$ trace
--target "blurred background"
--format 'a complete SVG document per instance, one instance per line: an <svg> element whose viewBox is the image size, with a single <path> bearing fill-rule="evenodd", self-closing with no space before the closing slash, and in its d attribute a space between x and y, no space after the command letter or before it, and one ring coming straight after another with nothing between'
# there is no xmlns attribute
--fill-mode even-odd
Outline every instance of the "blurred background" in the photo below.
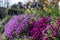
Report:
<svg viewBox="0 0 60 40"><path fill-rule="evenodd" d="M31 7L31 8L34 8L34 7L37 8L38 6L41 7L42 10L43 7L45 7L45 6L47 7L47 6L51 6L51 7L54 6L54 4L57 4L58 6L60 6L60 0L0 0L0 13L2 15L2 14L6 14L7 9L10 9L10 8L16 8L19 9L21 7L21 9L26 9ZM3 10L4 12L2 13ZM60 7L59 8L60 8ZM5 10L5 11L4 10Z"/></svg>

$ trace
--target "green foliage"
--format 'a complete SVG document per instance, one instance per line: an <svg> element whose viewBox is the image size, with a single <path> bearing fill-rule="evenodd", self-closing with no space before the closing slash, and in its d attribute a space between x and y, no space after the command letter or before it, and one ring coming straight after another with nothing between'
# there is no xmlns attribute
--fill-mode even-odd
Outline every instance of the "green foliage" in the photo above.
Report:
<svg viewBox="0 0 60 40"><path fill-rule="evenodd" d="M0 33L3 33L4 29L3 25L0 25Z"/></svg>
<svg viewBox="0 0 60 40"><path fill-rule="evenodd" d="M60 29L59 27L58 34L60 34Z"/></svg>
<svg viewBox="0 0 60 40"><path fill-rule="evenodd" d="M9 20L11 17L8 15L2 20L3 24L6 24Z"/></svg>
<svg viewBox="0 0 60 40"><path fill-rule="evenodd" d="M21 39L15 39L18 40L31 40L33 39L27 38L23 38L25 39L19 38Z"/></svg>
<svg viewBox="0 0 60 40"><path fill-rule="evenodd" d="M49 30L47 31L49 36L52 37L52 32L53 31Z"/></svg>
<svg viewBox="0 0 60 40"><path fill-rule="evenodd" d="M31 13L35 15L46 16L58 17L60 16L59 11L57 6L56 5L53 7L48 7L47 10L40 10L40 8L36 9L36 8L31 9L33 8L25 10L25 14L31 14Z"/></svg>
<svg viewBox="0 0 60 40"><path fill-rule="evenodd" d="M8 16L7 16L2 20L2 24L0 26L0 33L3 33L4 29L4 25L9 21L10 17Z"/></svg>

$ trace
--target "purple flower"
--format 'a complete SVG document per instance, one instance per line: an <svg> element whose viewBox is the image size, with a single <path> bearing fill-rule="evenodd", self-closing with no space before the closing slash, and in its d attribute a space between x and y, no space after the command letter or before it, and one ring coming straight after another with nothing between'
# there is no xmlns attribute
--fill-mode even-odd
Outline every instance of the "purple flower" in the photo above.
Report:
<svg viewBox="0 0 60 40"><path fill-rule="evenodd" d="M13 38L14 37L16 32L15 31L17 27L18 27L20 23L18 23L18 21L22 21L24 17L23 15L19 15L13 18L11 18L11 19L5 26L4 35L8 36L9 38Z"/></svg>
<svg viewBox="0 0 60 40"><path fill-rule="evenodd" d="M35 19L32 17L34 17L31 13L31 15L19 15L13 18L11 18L9 22L4 26L5 28L4 27L5 31L4 29L4 35L8 37L9 38L15 38L20 36L20 33L25 31L26 29L27 31L27 26L28 28L30 23L32 25L34 21L30 21Z"/></svg>

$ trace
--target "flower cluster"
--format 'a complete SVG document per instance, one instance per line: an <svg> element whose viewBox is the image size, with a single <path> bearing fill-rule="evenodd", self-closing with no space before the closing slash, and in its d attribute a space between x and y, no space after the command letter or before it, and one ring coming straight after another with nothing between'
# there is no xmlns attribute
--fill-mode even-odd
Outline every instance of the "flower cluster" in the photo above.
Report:
<svg viewBox="0 0 60 40"><path fill-rule="evenodd" d="M9 38L13 38L14 37L16 32L15 31L18 26L19 26L22 21L24 17L23 15L19 15L17 16L10 19L12 20L8 20L10 21L3 27L5 27L4 31L4 35L8 36ZM19 22L18 23L18 21L19 21Z"/></svg>
<svg viewBox="0 0 60 40"><path fill-rule="evenodd" d="M4 35L8 37L9 39L14 40L14 38L21 38L19 37L24 38L28 38L32 40L54 40L58 38L59 40L60 34L60 26L59 28L60 24L60 20L57 20L51 17L41 17L40 19L36 20L37 18L38 17L31 14L29 15L19 15L15 17L11 18L11 20L3 27L5 27L4 30Z"/></svg>
<svg viewBox="0 0 60 40"><path fill-rule="evenodd" d="M45 30L47 30L50 25L50 19L51 21L50 17L45 17L47 18L43 17L35 23L34 26L33 30L31 32L32 38L36 40L40 40L44 34Z"/></svg>
<svg viewBox="0 0 60 40"><path fill-rule="evenodd" d="M60 36L59 29L60 31L60 26L59 28L60 24L60 21L58 20L56 21L54 18L55 21L55 23L50 23L52 22L52 18L50 17L43 17L35 23L32 31L31 30L31 35L33 40L54 40L58 38L58 40ZM57 21L57 24L58 25L53 25L56 24Z"/></svg>
<svg viewBox="0 0 60 40"><path fill-rule="evenodd" d="M27 29L27 25L29 27L28 23L29 24L32 24L34 22L31 20L34 20L34 16L32 15L27 15L29 16L25 15L27 16L23 15L18 15L18 16L11 18L11 19L5 26L4 35L8 36L8 38L10 38L19 37L21 32Z"/></svg>

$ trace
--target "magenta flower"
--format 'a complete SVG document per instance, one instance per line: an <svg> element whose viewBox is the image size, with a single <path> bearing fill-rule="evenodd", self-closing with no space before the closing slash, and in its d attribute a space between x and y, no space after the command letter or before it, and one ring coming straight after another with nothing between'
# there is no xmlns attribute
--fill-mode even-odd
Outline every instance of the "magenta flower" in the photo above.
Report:
<svg viewBox="0 0 60 40"><path fill-rule="evenodd" d="M56 37L57 33L56 31L53 31L53 36Z"/></svg>
<svg viewBox="0 0 60 40"><path fill-rule="evenodd" d="M49 28L49 26L52 27L50 26L50 21L51 20L50 17L43 17L34 24L34 27L33 30L31 31L32 38L36 40L38 39L38 40L41 40L43 35L46 35L44 33ZM44 30L45 30L45 31ZM44 32L43 32L44 31Z"/></svg>

